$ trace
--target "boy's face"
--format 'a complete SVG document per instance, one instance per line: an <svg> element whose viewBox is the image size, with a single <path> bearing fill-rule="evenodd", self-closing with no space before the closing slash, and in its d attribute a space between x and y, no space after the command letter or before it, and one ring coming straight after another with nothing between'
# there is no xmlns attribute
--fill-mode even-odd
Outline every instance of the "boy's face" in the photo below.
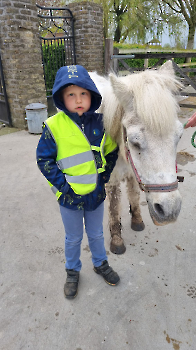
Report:
<svg viewBox="0 0 196 350"><path fill-rule="evenodd" d="M67 87L62 91L62 93L63 101L66 108L66 109L72 113L78 113L79 116L83 116L81 115L86 112L90 109L91 103L91 95L90 91L87 90L76 85L71 85Z"/></svg>

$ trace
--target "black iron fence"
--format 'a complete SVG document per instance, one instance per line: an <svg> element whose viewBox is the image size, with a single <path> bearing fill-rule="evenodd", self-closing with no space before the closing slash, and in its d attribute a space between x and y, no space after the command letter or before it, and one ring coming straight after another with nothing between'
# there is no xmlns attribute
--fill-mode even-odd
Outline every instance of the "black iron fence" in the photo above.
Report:
<svg viewBox="0 0 196 350"><path fill-rule="evenodd" d="M52 89L54 82L57 70L61 67L67 65L71 65L76 64L75 46L74 37L74 19L71 11L67 8L44 7L39 5L37 5L39 11L38 16L40 20L39 25L39 30L41 43L43 67L48 105L48 114L51 115L56 112L53 102L52 97Z"/></svg>
<svg viewBox="0 0 196 350"><path fill-rule="evenodd" d="M0 121L11 126L12 126L11 116L10 111L9 105L6 92L5 80L4 79L2 62L1 57L1 51L0 54Z"/></svg>

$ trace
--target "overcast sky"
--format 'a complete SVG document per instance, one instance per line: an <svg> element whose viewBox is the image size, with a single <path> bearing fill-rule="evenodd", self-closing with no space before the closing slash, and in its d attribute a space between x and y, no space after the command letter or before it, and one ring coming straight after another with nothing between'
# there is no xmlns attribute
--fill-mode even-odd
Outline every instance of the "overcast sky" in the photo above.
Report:
<svg viewBox="0 0 196 350"><path fill-rule="evenodd" d="M162 42L162 46L163 46L168 43L169 44L172 46L174 46L175 42L174 39L170 38L167 30L165 30L165 32L162 36L162 40L159 40ZM182 37L182 42L183 40L186 44L187 43L188 37L188 26L187 25L187 29L184 30L184 35ZM194 48L195 50L196 48L196 37L195 35Z"/></svg>

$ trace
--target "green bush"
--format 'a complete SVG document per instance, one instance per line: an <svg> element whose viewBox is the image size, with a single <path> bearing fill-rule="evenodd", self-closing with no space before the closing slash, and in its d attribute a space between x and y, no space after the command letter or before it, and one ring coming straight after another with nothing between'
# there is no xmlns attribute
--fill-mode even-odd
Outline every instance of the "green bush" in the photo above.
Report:
<svg viewBox="0 0 196 350"><path fill-rule="evenodd" d="M145 44L133 44L119 43L115 43L115 41L113 46L119 49L125 49L130 50L137 49L146 49L149 47ZM124 59L125 63L131 68L143 68L144 66L144 59ZM148 60L148 66L149 68L155 65L159 60L160 59L153 58ZM174 60L177 64L184 63L186 62L186 58L182 57L183 58L175 58ZM126 69L120 61L119 62L119 68L120 70L124 70ZM162 47L160 46L153 46L153 49L157 49L160 53L160 51ZM195 74L195 72L190 72L189 74L190 76L194 76ZM194 62L196 62L196 57L193 57L191 61ZM172 52L172 48L168 48L168 53ZM181 50L179 51L187 52L187 50ZM166 61L167 60L163 61L166 62Z"/></svg>
<svg viewBox="0 0 196 350"><path fill-rule="evenodd" d="M123 59L130 68L135 68L135 69L139 68L143 68L144 66L144 59ZM159 60L160 59L153 58L148 60L148 66L149 68L155 65ZM186 62L186 58L184 57L180 58L175 58L174 61L177 64L185 63ZM126 70L126 69L120 61L119 62L119 70ZM194 72L190 72L189 75L190 77L194 77L196 73ZM196 62L196 57L193 57L191 61L192 62ZM193 68L193 65L192 67L189 68ZM163 61L166 62L166 61L167 60Z"/></svg>
<svg viewBox="0 0 196 350"><path fill-rule="evenodd" d="M56 40L52 42L47 42L43 44L42 45L42 53L44 68L45 81L47 93L47 95L52 95L51 91L53 86L56 74L59 68L63 66L68 65L74 64L73 57L71 60L70 57L70 52L72 51L69 45L69 41L62 41L62 39L57 40L59 41Z"/></svg>

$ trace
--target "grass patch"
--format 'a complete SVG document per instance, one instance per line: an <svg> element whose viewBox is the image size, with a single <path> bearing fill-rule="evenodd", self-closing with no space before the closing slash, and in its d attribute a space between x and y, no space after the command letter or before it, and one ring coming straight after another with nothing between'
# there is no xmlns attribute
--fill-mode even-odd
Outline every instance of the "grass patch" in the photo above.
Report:
<svg viewBox="0 0 196 350"><path fill-rule="evenodd" d="M22 131L19 129L14 127L10 127L6 125L5 127L3 126L2 128L3 123L0 123L0 136L13 133L18 131Z"/></svg>

